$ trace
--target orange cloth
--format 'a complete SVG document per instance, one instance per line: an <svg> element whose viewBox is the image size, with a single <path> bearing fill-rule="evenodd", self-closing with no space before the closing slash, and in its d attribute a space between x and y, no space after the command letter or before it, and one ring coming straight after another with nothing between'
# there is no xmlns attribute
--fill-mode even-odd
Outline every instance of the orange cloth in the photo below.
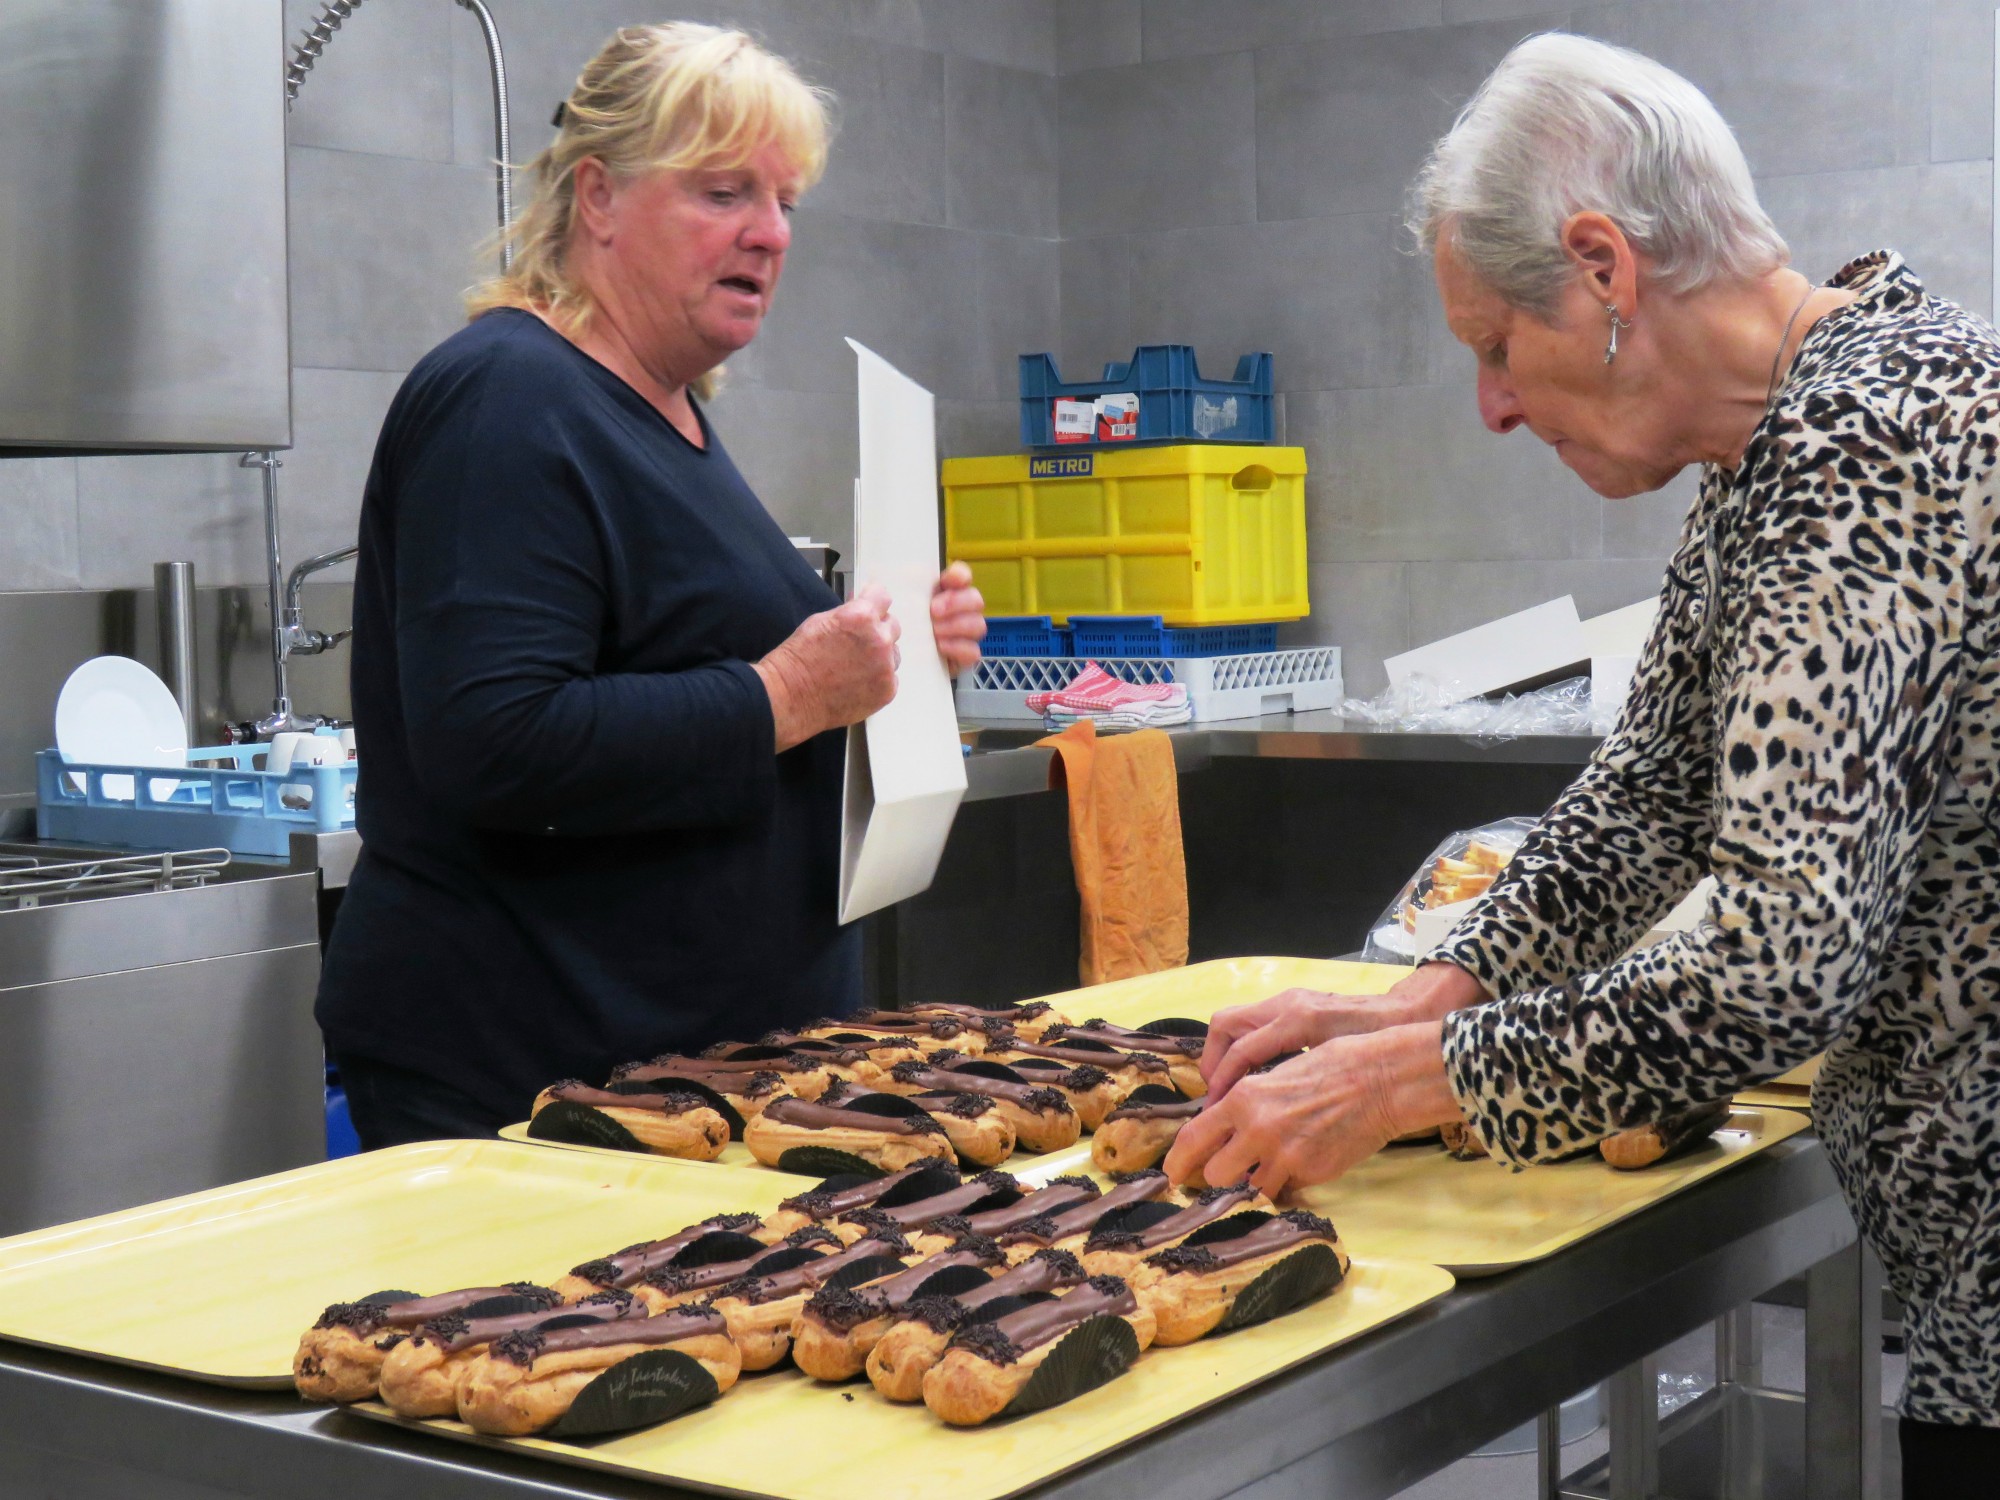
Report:
<svg viewBox="0 0 2000 1500"><path fill-rule="evenodd" d="M1071 852L1081 904L1081 981L1089 985L1185 966L1188 954L1189 910L1176 770L1171 740L1162 730L1150 729L1098 739L1093 722L1085 720L1036 743L1055 749L1050 772L1050 786L1068 788Z"/></svg>

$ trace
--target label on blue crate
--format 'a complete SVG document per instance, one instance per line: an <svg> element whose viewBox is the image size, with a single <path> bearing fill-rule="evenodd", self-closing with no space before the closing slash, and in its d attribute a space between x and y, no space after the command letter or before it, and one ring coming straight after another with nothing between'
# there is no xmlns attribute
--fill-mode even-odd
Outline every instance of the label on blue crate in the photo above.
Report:
<svg viewBox="0 0 2000 1500"><path fill-rule="evenodd" d="M1239 420L1237 399L1232 396L1220 401L1197 392L1193 397L1192 420L1196 435L1206 439L1235 428Z"/></svg>
<svg viewBox="0 0 2000 1500"><path fill-rule="evenodd" d="M1092 477L1094 473L1094 453L1072 456L1048 457L1030 457L1030 478Z"/></svg>

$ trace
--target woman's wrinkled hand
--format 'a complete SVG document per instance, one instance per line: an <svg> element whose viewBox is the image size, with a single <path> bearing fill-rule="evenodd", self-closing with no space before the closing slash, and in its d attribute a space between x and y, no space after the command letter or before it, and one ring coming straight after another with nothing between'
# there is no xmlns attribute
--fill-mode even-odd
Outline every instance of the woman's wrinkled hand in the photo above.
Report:
<svg viewBox="0 0 2000 1500"><path fill-rule="evenodd" d="M1246 1179L1275 1201L1285 1192L1338 1177L1398 1136L1460 1118L1444 1072L1440 1022L1429 1022L1327 1041L1269 1071L1244 1077L1223 1098L1214 1099L1181 1131L1164 1164L1169 1177L1181 1184L1198 1171L1210 1186L1230 1185Z"/></svg>
<svg viewBox="0 0 2000 1500"><path fill-rule="evenodd" d="M870 585L845 604L808 617L785 642L753 666L764 683L771 702L778 751L784 751L824 731L858 723L890 702L896 692L900 627L889 613L889 595L881 587Z"/></svg>
<svg viewBox="0 0 2000 1500"><path fill-rule="evenodd" d="M954 562L940 575L931 600L932 627L938 651L950 674L956 676L975 667L981 659L981 643L986 633L983 597L973 585L971 569L964 562Z"/></svg>
<svg viewBox="0 0 2000 1500"><path fill-rule="evenodd" d="M1223 1009L1213 1017L1200 1066L1211 1097L1223 1096L1255 1069L1277 1058L1345 1036L1365 1035L1391 1027L1440 1018L1452 1010L1489 998L1471 975L1453 964L1427 964L1383 994L1348 996L1297 988L1252 1004Z"/></svg>

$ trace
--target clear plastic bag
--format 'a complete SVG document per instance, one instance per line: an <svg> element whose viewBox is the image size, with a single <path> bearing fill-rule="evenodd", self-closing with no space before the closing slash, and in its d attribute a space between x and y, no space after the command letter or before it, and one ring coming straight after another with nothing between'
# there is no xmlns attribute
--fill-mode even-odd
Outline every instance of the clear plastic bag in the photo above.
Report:
<svg viewBox="0 0 2000 1500"><path fill-rule="evenodd" d="M1586 735L1603 730L1593 713L1591 680L1587 677L1572 678L1532 691L1495 700L1464 697L1455 684L1439 684L1419 673L1369 699L1346 699L1338 710L1347 719L1405 731L1449 733L1499 738L1533 735Z"/></svg>
<svg viewBox="0 0 2000 1500"><path fill-rule="evenodd" d="M1473 899L1482 894L1511 860L1539 820L1527 817L1513 817L1451 834L1438 844L1371 929L1361 957L1366 962L1411 964L1416 961L1415 912Z"/></svg>

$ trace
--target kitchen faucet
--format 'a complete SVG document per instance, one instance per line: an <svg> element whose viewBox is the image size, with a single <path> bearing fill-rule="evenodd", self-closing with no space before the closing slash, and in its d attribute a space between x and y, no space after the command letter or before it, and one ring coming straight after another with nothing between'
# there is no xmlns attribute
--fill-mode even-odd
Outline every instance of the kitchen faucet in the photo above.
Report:
<svg viewBox="0 0 2000 1500"><path fill-rule="evenodd" d="M291 657L323 653L349 637L352 628L328 634L304 624L301 591L309 575L353 558L359 547L351 546L312 556L284 575L280 537L277 473L282 464L273 451L242 454L238 466L262 470L271 630L270 645L275 692L271 713L243 727L259 739L269 739L278 733L319 728L333 722L323 716L297 713L290 700L287 662ZM461 8L471 11L480 23L488 57L495 127L497 212L500 230L500 259L503 270L512 264L513 250L506 234L512 219L510 171L511 144L504 57L496 23L483 0L453 0ZM364 0L325 0L285 68L285 88L288 108L331 39Z"/></svg>

